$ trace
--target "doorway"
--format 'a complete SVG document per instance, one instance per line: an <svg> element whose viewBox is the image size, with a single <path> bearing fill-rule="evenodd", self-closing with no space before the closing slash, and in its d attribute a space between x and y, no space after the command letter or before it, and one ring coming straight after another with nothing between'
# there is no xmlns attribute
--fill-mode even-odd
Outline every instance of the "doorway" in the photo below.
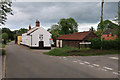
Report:
<svg viewBox="0 0 120 80"><path fill-rule="evenodd" d="M42 49L44 48L44 41L39 41L39 48Z"/></svg>

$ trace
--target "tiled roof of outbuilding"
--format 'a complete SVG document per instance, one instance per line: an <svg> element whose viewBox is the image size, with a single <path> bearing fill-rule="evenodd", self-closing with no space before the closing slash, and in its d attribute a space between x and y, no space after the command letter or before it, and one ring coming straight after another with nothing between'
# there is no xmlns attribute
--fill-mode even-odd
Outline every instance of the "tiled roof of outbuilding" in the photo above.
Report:
<svg viewBox="0 0 120 80"><path fill-rule="evenodd" d="M92 32L93 33L92 31L86 31L82 32L79 32L67 35L62 35L56 39L67 40L83 40L88 34Z"/></svg>

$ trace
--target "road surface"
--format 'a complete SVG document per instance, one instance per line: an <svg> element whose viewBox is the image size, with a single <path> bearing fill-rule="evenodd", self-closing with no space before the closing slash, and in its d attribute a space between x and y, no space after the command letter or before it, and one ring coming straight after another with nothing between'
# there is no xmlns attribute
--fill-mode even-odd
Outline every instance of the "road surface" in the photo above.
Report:
<svg viewBox="0 0 120 80"><path fill-rule="evenodd" d="M14 42L10 42L6 47L7 51L6 70L6 77L9 78L118 78L118 62L117 64L118 60L117 55L103 56L98 56L80 57L82 56L76 57L75 56L65 57L51 56L42 54L43 52L47 52L49 50L37 50L29 49L28 47L20 45L14 44Z"/></svg>

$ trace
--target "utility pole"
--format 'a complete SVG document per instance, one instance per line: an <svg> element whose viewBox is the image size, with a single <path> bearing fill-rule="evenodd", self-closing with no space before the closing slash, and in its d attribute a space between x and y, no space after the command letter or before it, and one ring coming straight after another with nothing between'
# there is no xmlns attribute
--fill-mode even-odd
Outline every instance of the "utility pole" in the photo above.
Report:
<svg viewBox="0 0 120 80"><path fill-rule="evenodd" d="M101 28L101 51L102 49L102 43L103 37L102 39L103 29L103 8L104 0L102 0L101 5L101 22L100 20Z"/></svg>

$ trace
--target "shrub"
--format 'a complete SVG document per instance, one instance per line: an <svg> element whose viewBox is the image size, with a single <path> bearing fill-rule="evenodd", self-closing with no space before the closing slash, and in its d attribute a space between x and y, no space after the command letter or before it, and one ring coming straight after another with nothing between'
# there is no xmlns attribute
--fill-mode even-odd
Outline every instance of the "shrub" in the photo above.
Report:
<svg viewBox="0 0 120 80"><path fill-rule="evenodd" d="M117 40L103 40L102 43L102 48L105 49L114 49L119 50L120 48L120 39L115 39ZM101 40L98 38L94 38L96 39L90 39L90 40L92 44L91 43L90 48L95 49L100 49L101 47Z"/></svg>

